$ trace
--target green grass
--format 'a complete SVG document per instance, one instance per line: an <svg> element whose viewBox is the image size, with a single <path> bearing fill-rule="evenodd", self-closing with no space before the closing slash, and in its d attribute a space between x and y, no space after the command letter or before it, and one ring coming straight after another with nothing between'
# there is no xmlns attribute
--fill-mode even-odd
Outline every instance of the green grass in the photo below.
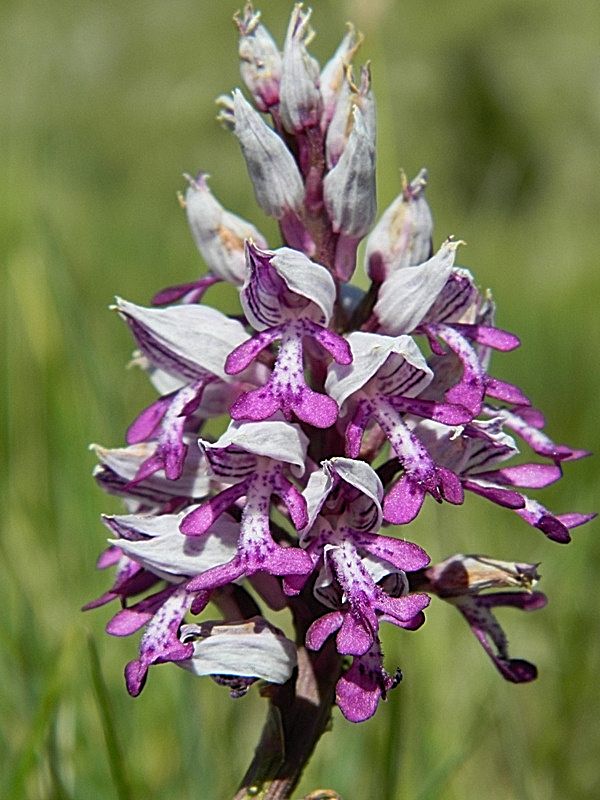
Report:
<svg viewBox="0 0 600 800"><path fill-rule="evenodd" d="M231 4L196 0L5 2L0 11L3 78L0 141L5 178L1 183L2 411L0 416L3 504L0 640L0 795L8 798L217 800L231 796L253 749L265 706L256 694L233 703L223 689L169 666L153 669L146 690L134 701L125 692L121 668L136 650L136 639L112 640L102 632L108 610L81 615L78 607L107 587L108 578L93 567L106 536L97 515L119 507L91 481L90 440L117 446L130 419L152 395L142 376L124 369L132 347L128 332L106 308L115 294L143 303L160 287L194 277L202 269L175 197L183 171L208 170L219 198L275 238L275 229L257 212L236 142L214 122L213 98L239 83ZM372 58L379 113L379 201L382 209L398 190L398 170L429 166L438 243L450 232L469 242L460 255L482 284L493 288L499 306L498 323L522 335L522 350L495 360L497 374L520 384L548 414L550 435L574 445L598 449L600 374L597 365L599 274L597 265L600 195L596 174L598 136L596 57L598 12L596 2L510 0L323 2L315 2L316 54L324 60L337 42L346 19L353 18L368 36L364 56ZM537 662L541 678L532 686L508 686L496 674L453 609L433 603L426 626L417 634L391 630L385 639L388 661L402 665L406 680L370 722L353 727L336 713L297 794L330 785L347 800L584 800L600 794L598 696L599 651L597 585L600 549L594 524L576 531L571 546L553 545L514 516L471 497L463 509L429 507L407 533L438 560L453 552L480 552L506 559L540 561L549 608L533 615L505 613L513 653ZM597 466L592 460L566 466L566 479L544 495L556 511L597 509ZM281 37L290 3L264 2L265 21Z"/></svg>

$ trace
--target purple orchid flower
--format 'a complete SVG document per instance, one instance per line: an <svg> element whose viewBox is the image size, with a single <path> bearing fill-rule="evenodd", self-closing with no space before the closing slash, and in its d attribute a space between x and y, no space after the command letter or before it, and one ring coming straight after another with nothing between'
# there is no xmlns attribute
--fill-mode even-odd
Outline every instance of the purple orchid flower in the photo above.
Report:
<svg viewBox="0 0 600 800"><path fill-rule="evenodd" d="M332 312L336 285L327 270L299 253L284 247L275 252L261 251L249 242L247 246L248 277L241 292L241 301L249 321L259 334L236 348L229 354L225 368L230 375L238 374L247 368L263 350L279 339L281 343L270 378L265 386L245 393L235 402L230 411L232 419L264 420L281 410L288 420L293 413L301 420L320 428L330 427L337 419L338 407L334 400L309 388L304 380L304 338L312 339L331 355L337 363L348 364L352 358L349 346L345 340L326 327Z"/></svg>
<svg viewBox="0 0 600 800"><path fill-rule="evenodd" d="M191 591L214 588L261 571L274 575L289 575L308 574L312 569L312 561L301 549L278 545L272 538L269 521L271 497L276 494L283 503L294 526L299 529L305 525L307 517L304 498L285 474L284 463L299 475L303 473L307 439L296 426L278 421L255 423L234 423L216 443L200 442L214 476L232 485L187 514L180 526L181 532L191 537L205 535L223 513L242 497L246 497L241 516L237 552L229 562L206 571L194 578L187 587Z"/></svg>
<svg viewBox="0 0 600 800"><path fill-rule="evenodd" d="M508 654L508 641L492 610L501 607L512 607L527 611L543 608L547 602L545 595L531 590L539 579L536 565L497 561L486 557L456 555L439 564L429 567L425 572L428 589L457 608L466 620L477 639L504 678L515 683L529 682L537 677L537 669L533 664L521 659L511 659ZM482 590L493 588L518 587L518 591L506 591L481 594Z"/></svg>

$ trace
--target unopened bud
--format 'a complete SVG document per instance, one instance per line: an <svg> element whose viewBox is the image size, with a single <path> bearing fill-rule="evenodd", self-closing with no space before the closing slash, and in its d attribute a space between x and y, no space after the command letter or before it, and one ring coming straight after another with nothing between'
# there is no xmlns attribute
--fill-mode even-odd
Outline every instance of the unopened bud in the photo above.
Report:
<svg viewBox="0 0 600 800"><path fill-rule="evenodd" d="M330 170L337 163L347 144L354 122L353 110L357 106L362 113L366 127L375 142L376 130L375 103L371 87L371 77L370 68L368 64L361 67L361 78L358 87L354 82L351 68L347 67L345 79L339 93L332 118L326 134L326 153L327 165Z"/></svg>
<svg viewBox="0 0 600 800"><path fill-rule="evenodd" d="M239 285L244 281L246 274L246 264L244 250L244 240L251 239L260 247L266 247L266 241L253 225L223 208L210 191L204 174L201 174L194 180L187 176L190 184L185 197L185 207L189 225L196 245L211 272L223 280Z"/></svg>
<svg viewBox="0 0 600 800"><path fill-rule="evenodd" d="M345 83L346 70L363 41L363 34L357 33L353 25L348 23L347 32L331 59L326 63L321 72L320 79L320 86L323 103L323 112L321 122L322 131L326 129L332 119L340 93Z"/></svg>
<svg viewBox="0 0 600 800"><path fill-rule="evenodd" d="M426 169L422 169L411 183L407 183L403 174L404 189L385 211L367 241L365 258L366 270L371 280L382 282L393 272L404 267L419 265L431 257L433 222L430 209L424 195L428 177Z"/></svg>
<svg viewBox="0 0 600 800"><path fill-rule="evenodd" d="M260 22L260 12L255 12L251 3L247 3L242 13L238 12L233 18L240 32L239 51L241 76L260 111L267 111L273 106L279 104L279 89L282 67L281 55L277 46L269 32Z"/></svg>
<svg viewBox="0 0 600 800"><path fill-rule="evenodd" d="M239 89L233 92L233 102L235 126L234 132L240 143L250 177L252 181L257 201L266 214L279 219L288 211L296 211L300 209L304 198L304 187L300 173L292 155L280 137L264 121L260 115L245 99Z"/></svg>
<svg viewBox="0 0 600 800"><path fill-rule="evenodd" d="M346 147L336 165L324 178L324 200L334 230L356 238L361 238L369 231L376 214L375 155L375 143L374 130L367 127L363 112L356 106L353 111L353 126Z"/></svg>
<svg viewBox="0 0 600 800"><path fill-rule="evenodd" d="M302 4L298 3L292 12L284 46L280 92L280 111L282 123L288 132L296 133L320 123L322 103L319 85L320 74L318 62L308 54L306 47L313 37L313 32L309 25L311 11L303 11Z"/></svg>

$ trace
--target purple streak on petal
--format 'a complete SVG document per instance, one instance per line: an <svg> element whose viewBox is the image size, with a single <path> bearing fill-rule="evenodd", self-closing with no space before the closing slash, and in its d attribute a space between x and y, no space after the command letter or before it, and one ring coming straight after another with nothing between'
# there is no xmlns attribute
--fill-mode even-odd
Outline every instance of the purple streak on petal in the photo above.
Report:
<svg viewBox="0 0 600 800"><path fill-rule="evenodd" d="M332 331L317 324L310 320L305 320L306 332L322 346L334 359L338 364L345 365L352 363L353 358L350 346L346 339Z"/></svg>
<svg viewBox="0 0 600 800"><path fill-rule="evenodd" d="M165 467L163 454L159 453L159 447L156 453L145 460L139 467L133 479L126 484L125 489L128 491L151 476Z"/></svg>
<svg viewBox="0 0 600 800"><path fill-rule="evenodd" d="M518 337L504 330L489 326L483 325L474 325L453 323L452 326L460 333L467 338L480 344L497 350L506 352L514 350L520 346L520 341Z"/></svg>
<svg viewBox="0 0 600 800"><path fill-rule="evenodd" d="M98 597L90 601L81 607L81 610L84 611L92 610L98 608L111 602L116 599L118 595L111 591L109 591L104 593Z"/></svg>
<svg viewBox="0 0 600 800"><path fill-rule="evenodd" d="M562 470L557 465L530 463L482 473L477 473L477 477L491 482L500 484L526 488L542 488L559 480L562 474Z"/></svg>
<svg viewBox="0 0 600 800"><path fill-rule="evenodd" d="M128 559L127 569L119 573L118 577L111 590L122 598L128 598L139 594L155 585L159 580L157 576L141 567L139 564Z"/></svg>
<svg viewBox="0 0 600 800"><path fill-rule="evenodd" d="M320 649L328 637L334 633L341 627L344 616L341 611L334 611L324 615L313 622L310 626L306 634L306 647L315 651Z"/></svg>
<svg viewBox="0 0 600 800"><path fill-rule="evenodd" d="M568 543L571 539L568 527L557 517L550 512L539 502L528 497L524 496L525 502L525 507L516 511L524 521L540 530L550 539L559 543Z"/></svg>
<svg viewBox="0 0 600 800"><path fill-rule="evenodd" d="M270 345L281 336L281 326L275 326L254 336L234 349L228 356L225 363L225 372L230 375L238 374L248 367L266 347Z"/></svg>
<svg viewBox="0 0 600 800"><path fill-rule="evenodd" d="M440 324L430 324L426 326L429 331L442 340L459 359L463 368L463 374L460 382L446 392L445 397L450 404L463 406L475 416L480 412L485 390L485 374L476 352L467 340L451 326Z"/></svg>
<svg viewBox="0 0 600 800"><path fill-rule="evenodd" d="M237 420L262 421L267 419L273 415L280 407L279 399L274 395L272 387L269 385L244 393L235 401L230 410L230 415L232 419Z"/></svg>
<svg viewBox="0 0 600 800"><path fill-rule="evenodd" d="M454 405L427 400L403 397L388 397L387 400L397 410L423 417L448 425L460 425L471 421L473 417L472 413L462 405Z"/></svg>
<svg viewBox="0 0 600 800"><path fill-rule="evenodd" d="M530 406L525 406L523 407L514 409L513 413L522 419L523 422L527 425L537 429L542 429L545 427L546 423L545 417L541 411Z"/></svg>
<svg viewBox="0 0 600 800"><path fill-rule="evenodd" d="M191 592L211 590L233 582L247 575L245 564L239 556L235 556L233 559L225 564L216 566L209 569L189 581L186 585L187 591Z"/></svg>
<svg viewBox="0 0 600 800"><path fill-rule="evenodd" d="M303 421L318 428L323 429L331 427L337 419L339 411L338 405L333 399L326 395L315 392L308 387L304 386L298 397L294 399L291 404L291 408L298 418Z"/></svg>
<svg viewBox="0 0 600 800"><path fill-rule="evenodd" d="M283 547L276 545L269 553L265 563L260 559L249 559L250 562L254 564L255 571L263 570L273 575L283 576L294 575L309 575L313 570L313 564L309 554L297 547Z"/></svg>
<svg viewBox="0 0 600 800"><path fill-rule="evenodd" d="M249 550L242 550L228 563L214 567L193 578L186 586L188 591L209 590L231 583L243 577L247 577L258 572L265 572L272 575L282 576L293 575L305 575L311 572L313 567L312 562L308 554L298 548L292 547L284 548L273 544L269 547L263 547L260 553Z"/></svg>
<svg viewBox="0 0 600 800"><path fill-rule="evenodd" d="M484 486L479 484L474 480L464 480L463 485L464 489L468 490L485 498L499 505L512 509L521 509L525 507L525 500L521 494L513 491L493 486Z"/></svg>
<svg viewBox="0 0 600 800"><path fill-rule="evenodd" d="M292 483L279 472L277 479L275 490L283 501L290 514L292 522L297 530L300 530L308 524L308 514L306 501L304 497Z"/></svg>
<svg viewBox="0 0 600 800"><path fill-rule="evenodd" d="M386 520L395 524L406 524L414 520L418 514L423 504L426 492L425 487L417 482L405 473L389 490L385 498L383 508L383 515Z"/></svg>
<svg viewBox="0 0 600 800"><path fill-rule="evenodd" d="M346 428L345 435L345 455L351 458L358 458L360 451L361 444L368 421L372 413L371 405L367 399L358 402L352 418Z"/></svg>
<svg viewBox="0 0 600 800"><path fill-rule="evenodd" d="M504 381L499 380L490 376L486 376L486 383L485 394L494 398L513 404L526 406L530 404L529 400L519 387Z"/></svg>
<svg viewBox="0 0 600 800"><path fill-rule="evenodd" d="M184 534L190 536L197 536L206 533L214 522L220 516L240 498L246 494L250 482L248 478L224 490L220 493L202 504L184 518L180 526L180 531Z"/></svg>
<svg viewBox="0 0 600 800"><path fill-rule="evenodd" d="M532 611L537 610L546 606L548 601L546 595L541 592L506 591L480 595L477 598L477 605L484 608L488 609L496 607L512 607L527 611Z"/></svg>
<svg viewBox="0 0 600 800"><path fill-rule="evenodd" d="M152 297L152 305L167 305L175 302L179 300L187 304L198 302L209 287L221 281L221 278L209 274L197 281L165 288Z"/></svg>
<svg viewBox="0 0 600 800"><path fill-rule="evenodd" d="M136 444L150 439L162 420L172 401L173 397L171 394L160 398L142 411L130 426L127 431L126 438L127 444Z"/></svg>

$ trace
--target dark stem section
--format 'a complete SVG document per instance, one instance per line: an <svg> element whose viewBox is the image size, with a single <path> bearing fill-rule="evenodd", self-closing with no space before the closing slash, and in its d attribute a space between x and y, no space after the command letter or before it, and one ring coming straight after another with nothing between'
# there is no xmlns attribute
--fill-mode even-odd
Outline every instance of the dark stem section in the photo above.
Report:
<svg viewBox="0 0 600 800"><path fill-rule="evenodd" d="M233 800L284 800L290 797L320 737L329 727L332 707L335 700L335 686L341 672L341 658L337 652L333 641L326 643L320 651L315 653L307 650L303 643L306 630L313 616L308 607L306 593L303 598L290 599L298 636L298 667L294 677L283 686L271 688L268 714L255 755Z"/></svg>

